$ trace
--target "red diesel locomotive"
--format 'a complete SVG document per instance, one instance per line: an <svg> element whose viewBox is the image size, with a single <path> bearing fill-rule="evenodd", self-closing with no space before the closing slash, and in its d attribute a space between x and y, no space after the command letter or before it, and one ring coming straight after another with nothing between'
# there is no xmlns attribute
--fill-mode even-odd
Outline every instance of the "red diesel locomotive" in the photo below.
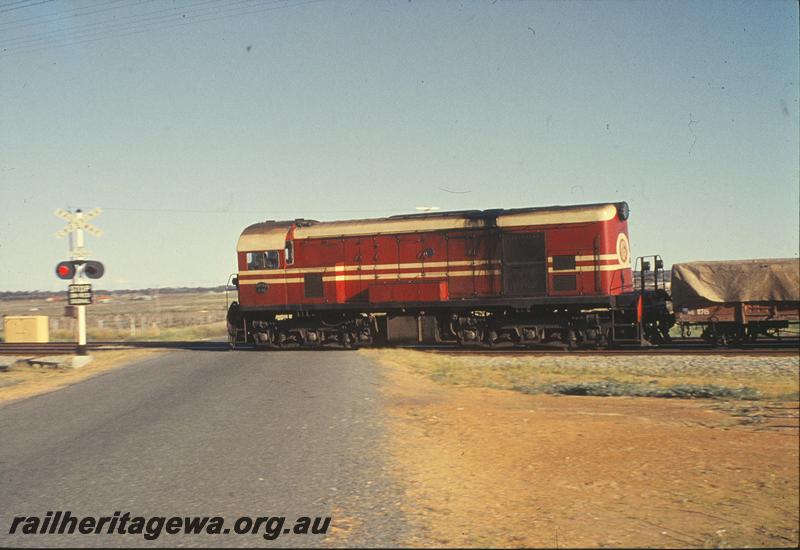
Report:
<svg viewBox="0 0 800 550"><path fill-rule="evenodd" d="M252 225L243 230L237 245L238 273L233 281L238 290L238 300L229 307L228 324L231 343L251 343L261 347L289 347L336 343L347 347L382 342L414 342L476 344L545 344L599 346L661 339L671 326L664 290L634 289L627 225L629 208L625 202L539 208L505 209L391 216L387 218L326 222L309 220L269 221Z"/></svg>

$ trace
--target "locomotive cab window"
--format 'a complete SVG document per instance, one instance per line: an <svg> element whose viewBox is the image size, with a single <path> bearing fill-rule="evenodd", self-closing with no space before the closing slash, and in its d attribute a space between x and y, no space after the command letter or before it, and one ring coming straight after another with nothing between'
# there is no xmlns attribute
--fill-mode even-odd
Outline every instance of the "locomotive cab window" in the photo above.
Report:
<svg viewBox="0 0 800 550"><path fill-rule="evenodd" d="M280 267L280 260L279 251L266 251L262 252L247 252L247 266L249 270L276 269Z"/></svg>

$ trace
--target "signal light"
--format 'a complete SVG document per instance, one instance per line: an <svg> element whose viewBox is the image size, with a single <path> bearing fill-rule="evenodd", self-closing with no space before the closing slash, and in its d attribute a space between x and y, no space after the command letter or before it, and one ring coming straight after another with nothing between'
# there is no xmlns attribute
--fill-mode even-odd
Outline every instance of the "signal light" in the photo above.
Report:
<svg viewBox="0 0 800 550"><path fill-rule="evenodd" d="M101 262L90 260L86 261L82 260L73 260L71 261L63 261L57 264L55 271L58 278L66 280L73 279L76 275L77 270L79 266L83 266L82 274L91 279L98 279L102 277L104 273L104 266Z"/></svg>
<svg viewBox="0 0 800 550"><path fill-rule="evenodd" d="M85 262L83 270L83 274L87 277L91 279L98 279L102 277L104 273L104 267L102 263L98 261L90 261Z"/></svg>
<svg viewBox="0 0 800 550"><path fill-rule="evenodd" d="M63 261L58 263L55 270L57 276L61 279L67 280L74 278L76 270L75 263L71 261Z"/></svg>

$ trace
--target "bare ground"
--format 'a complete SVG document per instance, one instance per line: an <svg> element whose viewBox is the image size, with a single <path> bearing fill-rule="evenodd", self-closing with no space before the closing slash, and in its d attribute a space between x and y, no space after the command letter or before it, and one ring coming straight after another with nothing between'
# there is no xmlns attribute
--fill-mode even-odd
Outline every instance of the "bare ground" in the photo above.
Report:
<svg viewBox="0 0 800 550"><path fill-rule="evenodd" d="M382 361L389 381L385 390L391 419L391 449L395 466L408 483L408 515L429 531L426 539L407 541L412 546L568 547L796 547L798 543L798 428L797 401L730 402L703 399L685 400L634 397L603 397L536 395L498 389L437 384L401 353L369 352Z"/></svg>

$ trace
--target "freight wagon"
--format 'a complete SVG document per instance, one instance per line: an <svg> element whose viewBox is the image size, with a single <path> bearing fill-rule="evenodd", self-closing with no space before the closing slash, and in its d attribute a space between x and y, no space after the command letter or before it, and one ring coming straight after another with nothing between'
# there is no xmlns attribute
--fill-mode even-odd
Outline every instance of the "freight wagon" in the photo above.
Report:
<svg viewBox="0 0 800 550"><path fill-rule="evenodd" d="M756 340L760 337L780 337L792 323L800 322L800 259L756 259L752 260L695 262L673 264L671 275L671 294L675 316L684 337L698 330L702 338L709 343L727 345Z"/></svg>

